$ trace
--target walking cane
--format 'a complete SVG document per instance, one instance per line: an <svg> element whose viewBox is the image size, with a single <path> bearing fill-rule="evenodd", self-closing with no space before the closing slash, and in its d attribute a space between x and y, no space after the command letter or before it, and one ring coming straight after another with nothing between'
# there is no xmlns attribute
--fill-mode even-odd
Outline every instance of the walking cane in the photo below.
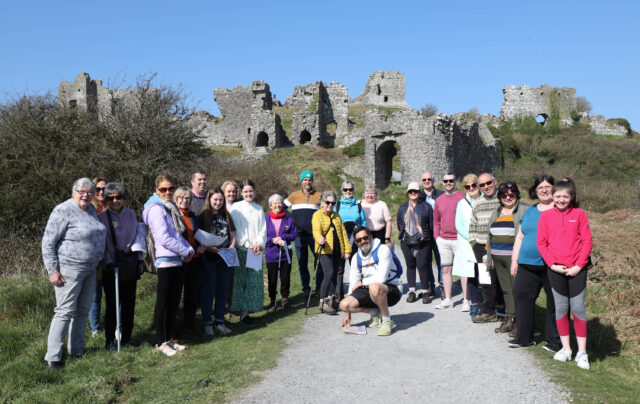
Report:
<svg viewBox="0 0 640 404"><path fill-rule="evenodd" d="M279 247L278 264L278 268L276 274L276 285L275 291L276 293L275 298L276 304L275 302L274 307L277 307L277 303L278 287L278 276L280 272L281 265L281 261L282 247Z"/></svg>
<svg viewBox="0 0 640 404"><path fill-rule="evenodd" d="M114 270L115 274L115 293L116 303L115 301L116 307L116 329L115 334L117 342L117 351L119 354L121 347L121 317L119 299L119 268L116 266Z"/></svg>
<svg viewBox="0 0 640 404"><path fill-rule="evenodd" d="M316 282L317 274L317 270L319 262L319 255L321 250L323 246L319 244L319 247L315 254L314 276L314 285ZM309 293L309 294L306 305L305 311L305 315L306 315L310 304L311 297L311 293Z"/></svg>

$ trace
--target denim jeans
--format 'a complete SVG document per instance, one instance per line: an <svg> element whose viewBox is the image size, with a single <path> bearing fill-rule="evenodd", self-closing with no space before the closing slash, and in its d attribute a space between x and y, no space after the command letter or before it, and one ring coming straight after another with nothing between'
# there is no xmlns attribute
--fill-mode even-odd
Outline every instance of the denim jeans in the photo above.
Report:
<svg viewBox="0 0 640 404"><path fill-rule="evenodd" d="M95 293L93 296L92 304L89 313L90 325L92 331L97 331L100 327L101 306L102 294L102 280L97 280L95 289Z"/></svg>
<svg viewBox="0 0 640 404"><path fill-rule="evenodd" d="M201 295L200 303L201 307L202 320L205 325L210 325L213 323L212 318L212 312L216 322L223 323L227 299L228 287L231 277L231 271L220 257L213 257L207 253L207 257L203 257L204 267L202 272ZM215 299L215 310L214 307L214 297Z"/></svg>
<svg viewBox="0 0 640 404"><path fill-rule="evenodd" d="M300 274L300 278L303 290L306 292L311 290L310 283L310 273L308 269L308 264L309 250L310 248L314 256L314 267L315 265L315 242L312 236L300 236L295 239L294 245L295 243L296 254L298 261L298 269ZM322 281L322 272L318 271L316 275L316 289L318 289Z"/></svg>

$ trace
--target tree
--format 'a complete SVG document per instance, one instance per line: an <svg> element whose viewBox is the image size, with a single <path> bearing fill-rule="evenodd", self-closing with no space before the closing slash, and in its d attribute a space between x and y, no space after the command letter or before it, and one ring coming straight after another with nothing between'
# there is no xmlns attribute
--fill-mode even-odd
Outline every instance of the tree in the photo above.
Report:
<svg viewBox="0 0 640 404"><path fill-rule="evenodd" d="M592 110L592 106L590 102L583 96L579 96L581 97L576 97L576 108L577 112L583 112L590 113Z"/></svg>
<svg viewBox="0 0 640 404"><path fill-rule="evenodd" d="M438 108L435 104L428 103L423 106L423 107L419 109L420 114L421 114L425 117L429 117L434 115L438 113Z"/></svg>

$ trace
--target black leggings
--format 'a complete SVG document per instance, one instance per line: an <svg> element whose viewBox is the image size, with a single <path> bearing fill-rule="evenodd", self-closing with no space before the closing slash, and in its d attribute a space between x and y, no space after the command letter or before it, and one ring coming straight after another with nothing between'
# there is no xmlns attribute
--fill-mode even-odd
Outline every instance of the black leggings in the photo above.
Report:
<svg viewBox="0 0 640 404"><path fill-rule="evenodd" d="M322 283L320 289L320 297L325 298L336 291L336 278L337 272L336 270L340 264L342 260L338 257L331 254L319 254L319 262L322 268Z"/></svg>
<svg viewBox="0 0 640 404"><path fill-rule="evenodd" d="M407 279L410 288L416 288L416 268L420 277L421 289L429 289L429 282L428 271L432 271L432 252L430 242L422 242L417 246L409 248L403 240L401 247L407 267Z"/></svg>
<svg viewBox="0 0 640 404"><path fill-rule="evenodd" d="M517 341L522 345L526 345L534 341L535 315L535 302L539 295L542 288L546 291L547 302L545 320L545 331L546 341L553 345L560 346L560 340L556 324L554 299L546 268L543 266L535 266L519 264L517 274L515 278L513 289L518 332Z"/></svg>
<svg viewBox="0 0 640 404"><path fill-rule="evenodd" d="M130 342L134 323L134 319L137 279L119 282L119 299L121 315L121 343ZM115 338L116 322L116 311L115 280L115 275L104 272L102 283L105 294L105 340L107 344L114 342Z"/></svg>
<svg viewBox="0 0 640 404"><path fill-rule="evenodd" d="M286 261L281 261L279 265L277 262L270 262L266 263L268 271L268 294L272 302L276 301L278 272L280 275L280 292L282 298L288 298L290 293L290 280L291 264Z"/></svg>
<svg viewBox="0 0 640 404"><path fill-rule="evenodd" d="M160 345L175 338L175 323L177 310L183 285L185 272L182 266L176 267L158 268L157 275L158 280L157 287L157 294L154 312L154 322L156 334L156 344Z"/></svg>

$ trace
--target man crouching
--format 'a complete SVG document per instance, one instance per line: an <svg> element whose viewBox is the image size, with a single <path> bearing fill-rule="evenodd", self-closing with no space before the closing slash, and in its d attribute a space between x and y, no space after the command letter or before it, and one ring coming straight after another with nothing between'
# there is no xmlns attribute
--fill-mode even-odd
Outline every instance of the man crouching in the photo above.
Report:
<svg viewBox="0 0 640 404"><path fill-rule="evenodd" d="M355 242L358 247L358 251L353 257L350 265L349 286L348 295L340 303L340 309L346 313L341 326L350 325L351 319L351 313L370 313L371 317L368 327L378 328L378 336L390 336L395 325L390 316L389 307L394 305L401 299L401 292L398 286L400 275L402 271L399 261L394 256L391 249L377 239L372 238L370 230L365 227L357 226L353 233Z"/></svg>

